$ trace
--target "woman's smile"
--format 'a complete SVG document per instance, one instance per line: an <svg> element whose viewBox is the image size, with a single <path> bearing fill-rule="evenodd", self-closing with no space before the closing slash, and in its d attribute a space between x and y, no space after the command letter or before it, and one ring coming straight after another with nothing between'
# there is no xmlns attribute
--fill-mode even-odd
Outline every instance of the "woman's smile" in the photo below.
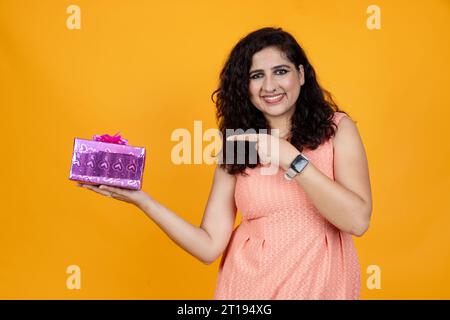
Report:
<svg viewBox="0 0 450 320"><path fill-rule="evenodd" d="M271 127L286 130L290 123L290 119L295 112L296 107L296 103L299 97L301 88L304 82L303 69L302 65L295 66L281 50L275 46L269 46L253 54L252 58L252 62L249 69L249 82L248 93L251 101L254 107L261 111Z"/></svg>
<svg viewBox="0 0 450 320"><path fill-rule="evenodd" d="M265 103L269 105L273 105L277 104L281 102L285 96L285 94L284 93L280 93L282 94L270 95L262 96L263 99Z"/></svg>

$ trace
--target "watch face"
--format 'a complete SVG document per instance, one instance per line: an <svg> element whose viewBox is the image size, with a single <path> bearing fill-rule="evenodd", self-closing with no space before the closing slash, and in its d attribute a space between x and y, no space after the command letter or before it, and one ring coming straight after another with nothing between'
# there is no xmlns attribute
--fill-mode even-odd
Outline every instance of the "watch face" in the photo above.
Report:
<svg viewBox="0 0 450 320"><path fill-rule="evenodd" d="M301 155L299 155L294 161L292 164L293 169L299 173L300 172L301 172L308 163L308 160L304 157Z"/></svg>

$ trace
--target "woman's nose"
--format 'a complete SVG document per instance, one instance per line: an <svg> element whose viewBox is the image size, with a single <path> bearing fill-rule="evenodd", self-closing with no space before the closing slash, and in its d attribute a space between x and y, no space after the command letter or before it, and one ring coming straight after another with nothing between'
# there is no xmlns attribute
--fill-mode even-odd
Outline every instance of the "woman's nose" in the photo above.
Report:
<svg viewBox="0 0 450 320"><path fill-rule="evenodd" d="M264 92L270 93L275 91L277 87L277 84L275 80L271 77L265 77L263 83L262 88Z"/></svg>

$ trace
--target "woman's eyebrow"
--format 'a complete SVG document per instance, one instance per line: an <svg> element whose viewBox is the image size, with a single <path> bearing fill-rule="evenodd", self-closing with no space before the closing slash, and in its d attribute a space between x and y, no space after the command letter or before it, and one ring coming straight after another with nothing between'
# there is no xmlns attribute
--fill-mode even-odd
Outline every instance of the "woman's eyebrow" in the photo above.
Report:
<svg viewBox="0 0 450 320"><path fill-rule="evenodd" d="M291 68L289 67L291 66L286 65L278 65L271 68L273 70L283 67ZM265 70L261 69L256 69L258 70L253 70L248 73L251 74L257 72L262 72Z"/></svg>

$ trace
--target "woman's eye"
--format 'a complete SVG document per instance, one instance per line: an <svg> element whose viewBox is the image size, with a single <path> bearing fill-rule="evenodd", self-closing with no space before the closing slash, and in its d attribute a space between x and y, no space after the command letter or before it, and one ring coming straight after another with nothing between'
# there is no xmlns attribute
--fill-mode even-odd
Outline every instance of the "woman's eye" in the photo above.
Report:
<svg viewBox="0 0 450 320"><path fill-rule="evenodd" d="M288 70L284 69L277 69L279 70L275 70L275 74L278 75L283 75L287 73L288 72L289 72ZM261 73L256 73L258 74L255 74L251 76L250 75L250 79L256 79L260 78L265 75Z"/></svg>
<svg viewBox="0 0 450 320"><path fill-rule="evenodd" d="M287 70L283 69L278 69L280 70L276 70L276 74L284 74L288 72ZM279 72L281 73L278 73Z"/></svg>
<svg viewBox="0 0 450 320"><path fill-rule="evenodd" d="M262 74L255 74L253 75L249 78L254 79L260 78L261 75L262 77Z"/></svg>

